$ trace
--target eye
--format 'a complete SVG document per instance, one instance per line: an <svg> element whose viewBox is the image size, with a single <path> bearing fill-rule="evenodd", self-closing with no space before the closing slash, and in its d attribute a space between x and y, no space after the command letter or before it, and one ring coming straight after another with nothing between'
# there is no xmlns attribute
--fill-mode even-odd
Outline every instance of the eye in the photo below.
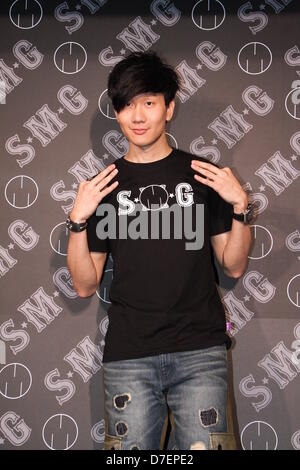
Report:
<svg viewBox="0 0 300 470"><path fill-rule="evenodd" d="M146 101L147 106L148 105L150 105L154 102L150 100Z"/></svg>

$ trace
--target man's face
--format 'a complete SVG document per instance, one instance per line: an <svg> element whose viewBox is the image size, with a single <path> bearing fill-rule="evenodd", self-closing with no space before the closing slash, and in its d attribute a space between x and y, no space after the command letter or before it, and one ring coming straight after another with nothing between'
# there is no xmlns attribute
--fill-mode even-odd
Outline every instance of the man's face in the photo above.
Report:
<svg viewBox="0 0 300 470"><path fill-rule="evenodd" d="M167 109L165 103L164 94L146 93L134 97L118 114L115 110L115 113L122 131L130 143L142 147L150 145L157 141L165 131L165 126L166 120L171 120L173 113L175 104L174 99L169 105Z"/></svg>

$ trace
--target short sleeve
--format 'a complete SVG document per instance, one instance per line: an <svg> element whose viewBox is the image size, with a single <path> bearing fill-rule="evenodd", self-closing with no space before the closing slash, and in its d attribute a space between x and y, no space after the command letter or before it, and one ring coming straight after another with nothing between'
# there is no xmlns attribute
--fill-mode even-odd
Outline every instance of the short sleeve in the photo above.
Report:
<svg viewBox="0 0 300 470"><path fill-rule="evenodd" d="M209 194L208 198L209 202L209 208L210 230L210 236L216 235L225 232L230 231L232 227L232 220L233 206L229 203L224 200L213 188L208 186ZM218 168L220 166L216 165Z"/></svg>
<svg viewBox="0 0 300 470"><path fill-rule="evenodd" d="M97 207L95 211L87 220L87 235L88 247L90 252L107 252L107 254L110 250L109 245L109 239L107 238L99 238L96 231L98 222L101 220L101 216L96 216Z"/></svg>

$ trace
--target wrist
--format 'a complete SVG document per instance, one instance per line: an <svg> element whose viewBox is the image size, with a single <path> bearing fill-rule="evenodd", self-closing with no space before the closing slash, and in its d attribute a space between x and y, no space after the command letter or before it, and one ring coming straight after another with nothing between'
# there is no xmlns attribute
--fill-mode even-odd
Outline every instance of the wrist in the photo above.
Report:
<svg viewBox="0 0 300 470"><path fill-rule="evenodd" d="M242 200L235 204L233 204L233 212L237 214L242 212L246 210L248 205L248 201L247 194Z"/></svg>
<svg viewBox="0 0 300 470"><path fill-rule="evenodd" d="M69 217L72 222L79 223L85 223L86 221L87 220L83 218L79 215L75 213L71 212L69 215Z"/></svg>

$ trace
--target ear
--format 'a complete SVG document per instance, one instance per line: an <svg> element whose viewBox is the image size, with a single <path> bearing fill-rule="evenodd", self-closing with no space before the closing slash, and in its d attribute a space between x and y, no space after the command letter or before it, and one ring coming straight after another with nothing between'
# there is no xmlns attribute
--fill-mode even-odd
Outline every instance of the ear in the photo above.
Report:
<svg viewBox="0 0 300 470"><path fill-rule="evenodd" d="M118 122L118 114L114 108L114 112L117 120Z"/></svg>
<svg viewBox="0 0 300 470"><path fill-rule="evenodd" d="M166 117L166 121L170 121L173 115L175 106L175 100L173 99L169 104L167 108Z"/></svg>

